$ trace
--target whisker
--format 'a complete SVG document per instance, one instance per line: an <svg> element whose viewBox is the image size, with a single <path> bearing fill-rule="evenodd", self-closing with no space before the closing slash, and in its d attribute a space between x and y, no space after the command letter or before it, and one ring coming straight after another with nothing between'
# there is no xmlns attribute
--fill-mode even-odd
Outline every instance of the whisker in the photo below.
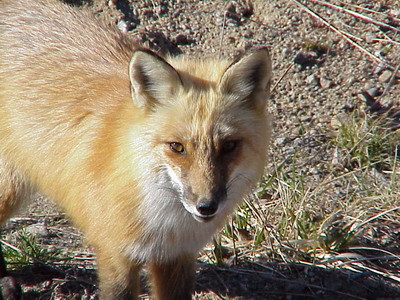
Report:
<svg viewBox="0 0 400 300"><path fill-rule="evenodd" d="M241 179L242 179L248 183L248 184L252 184L252 180L243 174L238 174L238 175L232 178L227 184L227 190L229 190L232 185L237 181Z"/></svg>

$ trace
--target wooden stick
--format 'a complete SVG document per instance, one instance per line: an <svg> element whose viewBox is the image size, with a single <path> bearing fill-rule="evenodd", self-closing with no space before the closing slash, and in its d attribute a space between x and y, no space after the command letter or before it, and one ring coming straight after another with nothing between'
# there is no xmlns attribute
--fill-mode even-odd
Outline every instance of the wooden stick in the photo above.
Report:
<svg viewBox="0 0 400 300"><path fill-rule="evenodd" d="M383 39L375 38L377 39L372 39L372 42L376 42L387 43L400 46L400 42L397 42L390 39Z"/></svg>
<svg viewBox="0 0 400 300"><path fill-rule="evenodd" d="M293 66L295 64L291 63L283 73L272 88L270 94L274 94L272 93L274 92L276 88L282 80L287 74Z"/></svg>
<svg viewBox="0 0 400 300"><path fill-rule="evenodd" d="M360 19L365 22L374 24L384 28L389 29L395 32L400 33L400 29L397 28L369 17L357 12L338 6L324 1L316 0L308 0L308 1L325 6L331 8L340 12L343 12L359 19Z"/></svg>
<svg viewBox="0 0 400 300"><path fill-rule="evenodd" d="M347 3L343 1L338 1L343 5L345 5L350 7L353 8L368 12L368 13L377 14L382 16L387 17L389 16L392 20L396 22L400 22L400 19L393 16L394 15L388 14L387 14L370 9L362 7L358 5L355 5Z"/></svg>
<svg viewBox="0 0 400 300"><path fill-rule="evenodd" d="M344 30L339 30L340 32L341 33L346 36L354 40L360 41L358 42L364 41L364 39L356 36L347 32L343 31Z"/></svg>
<svg viewBox="0 0 400 300"><path fill-rule="evenodd" d="M381 59L377 56L370 52L366 49L361 46L341 32L340 30L313 11L303 4L296 0L291 0L295 3L308 13L310 15L315 18L326 26L333 31L338 34L342 37L349 43L371 58L375 61L388 67L393 71L393 67L391 66L386 62Z"/></svg>

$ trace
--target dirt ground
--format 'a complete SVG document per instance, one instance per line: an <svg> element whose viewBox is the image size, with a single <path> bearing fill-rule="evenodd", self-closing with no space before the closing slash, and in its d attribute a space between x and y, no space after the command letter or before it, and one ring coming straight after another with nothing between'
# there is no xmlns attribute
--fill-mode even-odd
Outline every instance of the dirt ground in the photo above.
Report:
<svg viewBox="0 0 400 300"><path fill-rule="evenodd" d="M378 1L349 0L344 2L381 12L382 20L399 30L396 34L375 24L365 22L358 17L350 16L311 1L274 0L234 1L189 1L69 0L74 5L87 7L100 17L114 24L122 31L134 36L143 44L162 53L183 54L199 56L234 56L253 47L268 46L273 58L275 87L270 102L270 110L274 117L274 141L272 147L269 171L273 170L273 163L286 161L294 153L300 152L302 161L298 163L306 172L314 174L315 181L324 176L321 165L331 158L331 149L326 146L326 132L331 132L338 116L356 109L369 112L378 99L383 107L400 101L399 74L394 73L400 62L400 4L396 0ZM400 299L400 223L389 221L382 223L371 222L360 237L359 249L348 256L344 255L329 265L303 260L286 261L261 249L249 259L246 255L217 264L205 259L213 250L202 251L199 261L195 299ZM38 241L52 251L59 248L69 259L65 261L31 264L12 271L24 289L23 299L96 299L97 291L94 253L84 243L82 236L52 204L39 198L28 214L11 220L5 228L6 240L11 239L17 229L24 228L38 237ZM347 260L369 256L374 249L383 249L397 256L382 260L371 268L343 268ZM335 190L329 190L320 205L325 212L335 210L336 200L344 188L338 185ZM356 46L343 37L343 32L361 37ZM327 21L328 25L303 9L302 3ZM328 28L329 24L338 26L342 34ZM144 288L142 298L148 299L148 291ZM394 200L393 207L400 207L400 200ZM357 12L370 16L365 10ZM339 5L341 1L327 1Z"/></svg>

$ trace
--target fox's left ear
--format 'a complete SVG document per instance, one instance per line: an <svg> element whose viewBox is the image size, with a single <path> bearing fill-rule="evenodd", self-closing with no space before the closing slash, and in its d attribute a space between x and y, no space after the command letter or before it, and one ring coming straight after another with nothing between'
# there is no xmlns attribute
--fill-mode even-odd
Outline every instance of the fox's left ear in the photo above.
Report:
<svg viewBox="0 0 400 300"><path fill-rule="evenodd" d="M223 93L235 96L245 103L253 107L263 107L270 92L270 88L272 73L272 65L269 53L265 47L245 55L228 67L222 76L219 83L220 89Z"/></svg>
<svg viewBox="0 0 400 300"><path fill-rule="evenodd" d="M153 109L158 105L163 104L171 100L176 90L181 84L181 80L177 71L167 62L162 58L150 50L140 49L134 52L129 65L129 75L131 86L131 94L135 105L142 108Z"/></svg>

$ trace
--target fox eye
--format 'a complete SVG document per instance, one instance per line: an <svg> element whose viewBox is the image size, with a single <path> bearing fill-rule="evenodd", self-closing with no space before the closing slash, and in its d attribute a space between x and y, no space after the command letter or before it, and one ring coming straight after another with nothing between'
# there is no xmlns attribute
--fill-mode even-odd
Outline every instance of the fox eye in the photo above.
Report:
<svg viewBox="0 0 400 300"><path fill-rule="evenodd" d="M234 140L230 140L232 141L227 141L222 144L222 146L221 150L222 154L227 154L235 150L239 142L240 141Z"/></svg>
<svg viewBox="0 0 400 300"><path fill-rule="evenodd" d="M181 154L185 154L185 150L184 146L180 143L176 142L171 142L169 145L171 150L176 153Z"/></svg>

